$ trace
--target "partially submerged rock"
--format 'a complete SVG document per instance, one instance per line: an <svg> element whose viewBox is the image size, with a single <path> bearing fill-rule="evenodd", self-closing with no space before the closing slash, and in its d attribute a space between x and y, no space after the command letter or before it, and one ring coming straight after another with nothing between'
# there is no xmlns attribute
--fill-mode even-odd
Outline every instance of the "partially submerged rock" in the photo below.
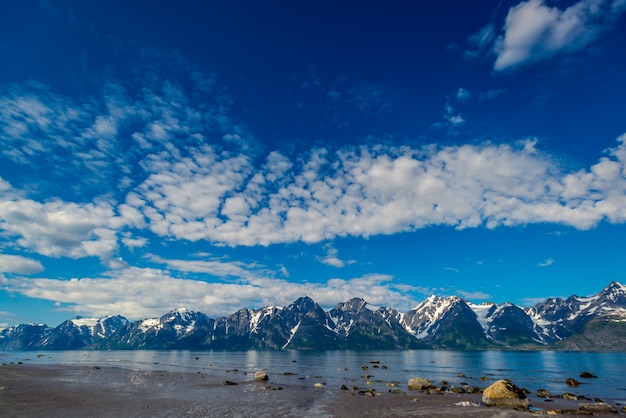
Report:
<svg viewBox="0 0 626 418"><path fill-rule="evenodd" d="M573 378L567 378L566 381L567 386L576 387L580 385L580 382Z"/></svg>
<svg viewBox="0 0 626 418"><path fill-rule="evenodd" d="M579 409L582 410L600 413L618 413L617 409L606 403L602 402L598 402L594 403L583 403L579 404Z"/></svg>
<svg viewBox="0 0 626 418"><path fill-rule="evenodd" d="M530 403L523 389L520 388L508 380L498 380L484 390L482 399L486 406L491 406L508 407L513 408L527 410Z"/></svg>
<svg viewBox="0 0 626 418"><path fill-rule="evenodd" d="M430 388L432 385L432 381L424 378L415 377L417 378L413 378L408 381L408 389L411 390L424 390Z"/></svg>
<svg viewBox="0 0 626 418"><path fill-rule="evenodd" d="M267 381L269 378L268 373L264 371L256 371L255 373L254 380L257 381Z"/></svg>

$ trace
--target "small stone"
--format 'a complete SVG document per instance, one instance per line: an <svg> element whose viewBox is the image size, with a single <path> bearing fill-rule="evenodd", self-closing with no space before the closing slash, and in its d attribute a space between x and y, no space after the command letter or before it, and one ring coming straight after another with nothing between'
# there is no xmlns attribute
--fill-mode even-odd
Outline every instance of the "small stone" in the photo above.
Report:
<svg viewBox="0 0 626 418"><path fill-rule="evenodd" d="M314 384L314 387L317 388L323 388L325 384L320 382L318 382Z"/></svg>
<svg viewBox="0 0 626 418"><path fill-rule="evenodd" d="M238 383L228 380L225 380L223 383L223 385L228 385L226 386L234 385L238 385Z"/></svg>
<svg viewBox="0 0 626 418"><path fill-rule="evenodd" d="M597 376L592 374L592 373L585 371L584 371L580 373L579 377L584 378L597 378Z"/></svg>
<svg viewBox="0 0 626 418"><path fill-rule="evenodd" d="M564 399L569 400L576 400L580 399L576 395L568 393L563 393L561 397Z"/></svg>
<svg viewBox="0 0 626 418"><path fill-rule="evenodd" d="M420 398L419 400L419 397L414 397L412 400L412 402L419 402Z"/></svg>
<svg viewBox="0 0 626 418"><path fill-rule="evenodd" d="M263 371L256 371L255 373L254 380L257 381L265 381L269 380L269 377L267 373Z"/></svg>
<svg viewBox="0 0 626 418"><path fill-rule="evenodd" d="M347 386L343 384L342 384L340 388L342 390L349 390Z"/></svg>
<svg viewBox="0 0 626 418"><path fill-rule="evenodd" d="M567 378L566 381L567 386L576 387L580 385L580 382L573 378Z"/></svg>
<svg viewBox="0 0 626 418"><path fill-rule="evenodd" d="M393 388L395 389L390 389L388 392L391 394L401 394L403 395L407 393L403 391L398 388Z"/></svg>
<svg viewBox="0 0 626 418"><path fill-rule="evenodd" d="M548 390L543 389L539 389L537 392L537 397L542 398L549 398L551 394Z"/></svg>
<svg viewBox="0 0 626 418"><path fill-rule="evenodd" d="M95 365L91 367L93 368L91 369L95 370L99 370L100 368L100 367Z"/></svg>

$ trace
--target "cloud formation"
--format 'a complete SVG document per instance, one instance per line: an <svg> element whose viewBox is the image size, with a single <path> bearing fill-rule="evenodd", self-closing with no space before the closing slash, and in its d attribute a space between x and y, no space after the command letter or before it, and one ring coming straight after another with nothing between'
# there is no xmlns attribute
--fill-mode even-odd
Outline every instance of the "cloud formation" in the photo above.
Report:
<svg viewBox="0 0 626 418"><path fill-rule="evenodd" d="M389 306L408 311L416 302L399 289L392 287L391 277L383 275L370 275L349 279L331 279L324 283L294 283L261 275L248 271L237 281L216 283L178 278L161 269L130 267L112 272L110 276L64 280L45 278L5 278L3 285L6 290L31 297L55 301L61 310L98 317L118 313L132 319L136 319L161 315L168 309L183 307L203 312L213 317L231 314L244 307L257 308L267 306L284 306L307 294L322 306L328 308L354 297L363 297L372 304ZM216 264L201 266L200 270L222 270ZM167 263L172 266L177 264L177 260L171 260ZM179 267L197 269L185 261L186 267ZM234 266L226 264L226 270Z"/></svg>
<svg viewBox="0 0 626 418"><path fill-rule="evenodd" d="M26 275L38 273L44 269L41 263L37 260L15 255L0 254L0 273L9 273L26 274Z"/></svg>
<svg viewBox="0 0 626 418"><path fill-rule="evenodd" d="M618 139L618 145L589 170L565 172L555 160L537 150L534 141L522 141L515 145L499 144L465 145L417 149L381 146L350 148L331 153L325 149L317 149L293 162L280 153L273 153L259 170L243 155L218 154L208 146L194 157L154 162L159 170L138 187L126 204L145 219L145 225L158 235L195 241L200 239L231 246L302 242L315 243L343 236L365 237L414 230L434 225L445 225L457 228L510 226L549 222L587 230L604 220L620 224L626 220L626 178L624 174L626 147L623 136Z"/></svg>
<svg viewBox="0 0 626 418"><path fill-rule="evenodd" d="M468 48L465 53L466 58L474 58L487 54L494 54L496 58L493 67L495 71L503 71L513 69L525 64L529 64L540 61L561 53L570 53L580 50L595 41L605 31L612 26L614 22L626 9L626 3L621 0L582 0L564 9L550 6L543 0L526 0L509 9L501 31L497 33L492 22L468 38Z"/></svg>

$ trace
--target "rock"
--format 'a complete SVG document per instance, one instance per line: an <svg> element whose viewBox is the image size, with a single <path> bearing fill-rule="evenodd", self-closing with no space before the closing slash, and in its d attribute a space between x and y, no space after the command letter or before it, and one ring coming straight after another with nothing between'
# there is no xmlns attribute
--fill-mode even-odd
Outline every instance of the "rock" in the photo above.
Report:
<svg viewBox="0 0 626 418"><path fill-rule="evenodd" d="M362 390L358 392L360 394L358 395L366 396L370 396L372 397L376 395L375 390L373 389L368 389L366 390Z"/></svg>
<svg viewBox="0 0 626 418"><path fill-rule="evenodd" d="M579 377L584 378L597 378L597 376L592 374L592 373L585 371L584 371L580 373Z"/></svg>
<svg viewBox="0 0 626 418"><path fill-rule="evenodd" d="M548 390L543 389L539 389L537 392L536 396L540 398L549 398L551 394Z"/></svg>
<svg viewBox="0 0 626 418"><path fill-rule="evenodd" d="M393 388L395 389L390 389L388 392L391 394L401 394L403 395L407 393L403 391L398 388Z"/></svg>
<svg viewBox="0 0 626 418"><path fill-rule="evenodd" d="M265 381L269 380L269 377L267 373L263 371L256 371L254 376L254 380L257 381Z"/></svg>
<svg viewBox="0 0 626 418"><path fill-rule="evenodd" d="M432 381L428 380L429 379L422 378L416 377L418 378L413 378L408 381L408 389L411 390L424 390L430 388L432 385Z"/></svg>
<svg viewBox="0 0 626 418"><path fill-rule="evenodd" d="M349 390L347 386L344 384L342 384L340 388L342 390L347 390L345 391Z"/></svg>
<svg viewBox="0 0 626 418"><path fill-rule="evenodd" d="M223 383L223 385L238 385L238 383L232 381L226 380Z"/></svg>
<svg viewBox="0 0 626 418"><path fill-rule="evenodd" d="M557 410L547 410L546 413L548 415L593 415L592 411L587 411L579 409L561 409Z"/></svg>
<svg viewBox="0 0 626 418"><path fill-rule="evenodd" d="M325 384L323 383L317 382L319 383L315 383L314 386L316 388L323 388Z"/></svg>
<svg viewBox="0 0 626 418"><path fill-rule="evenodd" d="M623 413L626 413L626 406L623 406L621 409L622 414Z"/></svg>
<svg viewBox="0 0 626 418"><path fill-rule="evenodd" d="M576 387L580 385L580 382L573 378L567 378L566 381L567 386Z"/></svg>
<svg viewBox="0 0 626 418"><path fill-rule="evenodd" d="M600 413L618 413L617 409L606 403L602 402L595 403L583 403L579 404L579 409L582 410Z"/></svg>
<svg viewBox="0 0 626 418"><path fill-rule="evenodd" d="M495 406L508 407L527 410L530 403L523 390L509 381L507 380L498 380L484 390L482 399L486 406Z"/></svg>
<svg viewBox="0 0 626 418"><path fill-rule="evenodd" d="M577 400L579 399L578 396L569 393L565 393L561 396L563 399L570 400Z"/></svg>

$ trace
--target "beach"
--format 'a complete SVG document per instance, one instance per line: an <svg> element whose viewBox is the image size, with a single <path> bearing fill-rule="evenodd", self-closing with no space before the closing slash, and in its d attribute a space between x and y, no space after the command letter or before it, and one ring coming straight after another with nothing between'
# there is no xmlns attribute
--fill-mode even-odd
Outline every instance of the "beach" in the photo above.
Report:
<svg viewBox="0 0 626 418"><path fill-rule="evenodd" d="M253 374L236 371L213 370L209 372L187 373L164 371L140 371L114 367L17 364L0 365L0 416L7 417L229 417L309 417L403 417L408 416L449 417L528 417L534 413L482 405L480 394L429 394L424 391L408 391L406 385L397 387L398 394L387 392L370 393L326 385L314 384L322 377L312 378L280 375L263 382L255 382ZM550 410L571 411L578 410L581 401L558 399L548 400L529 396L534 407L545 414ZM594 413L594 416L617 416L613 414ZM621 406L613 405L619 410Z"/></svg>

